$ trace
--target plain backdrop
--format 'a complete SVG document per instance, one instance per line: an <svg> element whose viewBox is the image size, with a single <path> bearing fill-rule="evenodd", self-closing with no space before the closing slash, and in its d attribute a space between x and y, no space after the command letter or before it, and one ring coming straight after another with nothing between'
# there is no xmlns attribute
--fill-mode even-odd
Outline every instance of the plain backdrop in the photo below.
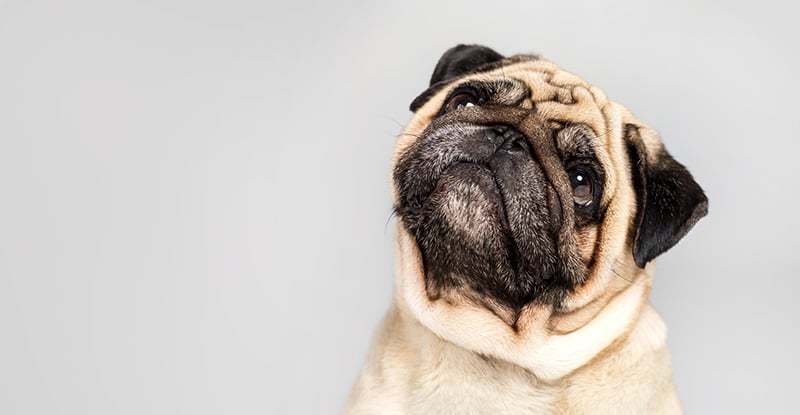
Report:
<svg viewBox="0 0 800 415"><path fill-rule="evenodd" d="M405 1L401 2L139 1L28 1L0 1L0 414L337 414L364 360L373 333L391 298L393 219L391 215L389 172L395 137L409 118L408 103L424 89L440 53L458 43L482 43L504 53L537 52L593 83L660 132L673 156L688 166L710 197L710 213L679 245L660 258L652 300L668 324L676 385L688 414L796 414L799 363L798 180L799 81L797 9L777 2L622 1L540 2Z"/></svg>

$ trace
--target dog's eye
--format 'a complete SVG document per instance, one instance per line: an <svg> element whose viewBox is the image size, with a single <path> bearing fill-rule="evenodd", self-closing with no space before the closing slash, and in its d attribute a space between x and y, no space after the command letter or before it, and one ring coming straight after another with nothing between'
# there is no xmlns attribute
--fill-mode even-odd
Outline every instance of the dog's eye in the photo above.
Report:
<svg viewBox="0 0 800 415"><path fill-rule="evenodd" d="M592 177L589 173L582 169L575 169L570 172L570 178L572 189L573 198L577 206L589 206L593 200L593 184Z"/></svg>
<svg viewBox="0 0 800 415"><path fill-rule="evenodd" d="M462 92L453 96L448 102L445 109L445 112L450 112L459 109L477 105L478 100L472 93L466 92Z"/></svg>

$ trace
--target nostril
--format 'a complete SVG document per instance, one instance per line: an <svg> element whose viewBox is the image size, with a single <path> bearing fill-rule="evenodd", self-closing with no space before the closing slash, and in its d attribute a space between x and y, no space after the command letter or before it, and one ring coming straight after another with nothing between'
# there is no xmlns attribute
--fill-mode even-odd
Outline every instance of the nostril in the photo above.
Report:
<svg viewBox="0 0 800 415"><path fill-rule="evenodd" d="M518 140L523 138L522 134L516 130L508 129L503 134L504 137L506 141Z"/></svg>
<svg viewBox="0 0 800 415"><path fill-rule="evenodd" d="M515 129L506 125L493 125L485 130L483 134L484 139L494 147L495 151L499 150L510 153L526 152L530 153L531 148L525 136Z"/></svg>
<svg viewBox="0 0 800 415"><path fill-rule="evenodd" d="M509 153L516 152L530 152L529 144L525 138L525 137L518 133L511 133L504 135L503 139L504 139L503 143L499 148Z"/></svg>
<svg viewBox="0 0 800 415"><path fill-rule="evenodd" d="M503 143L505 139L502 135L502 133L497 134L499 133L498 132L492 129L486 131L485 136L486 140L490 142L491 144L496 146L501 144Z"/></svg>
<svg viewBox="0 0 800 415"><path fill-rule="evenodd" d="M504 125L494 125L486 130L485 135L486 140L497 148L503 145L504 142L508 140L508 135L511 130L508 126Z"/></svg>
<svg viewBox="0 0 800 415"><path fill-rule="evenodd" d="M501 147L501 149L507 152L518 152L523 150L524 149L520 143L520 140L512 138L505 141Z"/></svg>

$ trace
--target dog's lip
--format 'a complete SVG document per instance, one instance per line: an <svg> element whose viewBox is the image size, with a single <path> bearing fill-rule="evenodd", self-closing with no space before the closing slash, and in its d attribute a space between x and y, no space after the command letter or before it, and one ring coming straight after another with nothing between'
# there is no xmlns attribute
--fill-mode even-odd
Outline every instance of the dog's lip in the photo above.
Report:
<svg viewBox="0 0 800 415"><path fill-rule="evenodd" d="M443 170L441 175L436 180L437 182L459 165L478 166L482 172L491 178L493 185L491 189L482 189L486 195L495 198L501 209L503 220L507 220L508 210L506 191L502 184L502 179L496 168L492 165L491 161L458 160L450 164ZM428 201L435 191L425 197Z"/></svg>
<svg viewBox="0 0 800 415"><path fill-rule="evenodd" d="M483 174L487 175L491 180L493 184L490 188L483 186L481 188L485 195L491 198L498 204L500 217L499 218L510 230L509 215L520 208L509 201L515 197L514 185L511 183L516 177L514 171L509 171L501 167L497 157L508 157L510 152L512 156L517 152L513 150L504 154L500 154L505 150L499 149L493 156L488 159L479 161L473 160L458 160L451 163L447 166L435 180L438 184L442 179L442 177L452 173L455 166L462 165L477 166ZM543 185L552 191L555 187L550 177L544 173L543 181ZM421 199L421 205L425 205L426 203L436 191L436 189ZM463 180L469 180L469 177L459 177ZM564 209L559 203L556 207ZM555 198L560 203L559 197ZM531 157L529 154L523 157Z"/></svg>

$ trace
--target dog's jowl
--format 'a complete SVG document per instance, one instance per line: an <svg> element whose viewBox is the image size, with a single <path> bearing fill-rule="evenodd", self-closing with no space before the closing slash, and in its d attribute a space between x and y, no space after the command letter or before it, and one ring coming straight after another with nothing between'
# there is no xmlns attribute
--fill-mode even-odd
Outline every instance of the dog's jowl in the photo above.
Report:
<svg viewBox="0 0 800 415"><path fill-rule="evenodd" d="M486 47L461 45L446 51L435 68L428 88L410 104L414 116L398 140L392 173L393 195L397 217L395 296L345 408L347 414L678 414L682 410L671 379L670 359L665 344L666 327L648 302L653 259L676 244L707 211L707 198L686 168L668 154L657 134L593 85L539 57L528 55L505 57Z"/></svg>

